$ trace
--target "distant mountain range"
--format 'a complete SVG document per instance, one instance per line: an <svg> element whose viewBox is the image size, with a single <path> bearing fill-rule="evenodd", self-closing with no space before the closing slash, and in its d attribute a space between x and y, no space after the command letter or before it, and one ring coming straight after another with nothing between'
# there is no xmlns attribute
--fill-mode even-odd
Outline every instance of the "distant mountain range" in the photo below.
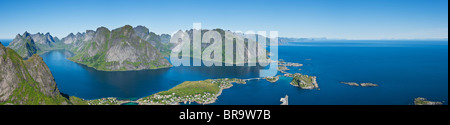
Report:
<svg viewBox="0 0 450 125"><path fill-rule="evenodd" d="M47 51L61 49L70 51L76 55L73 57L69 58L69 60L92 67L98 70L107 71L121 71L134 70L153 69L170 67L171 65L164 56L168 55L170 45L166 39L170 39L170 35L164 34L160 36L150 32L147 28L140 26L134 28L131 26L127 25L111 31L105 27L101 27L96 30L97 31L89 30L83 33L71 34L61 39L52 36L48 33L44 34L41 33L33 34L26 32L22 35L18 34L8 47L14 49L18 54L24 58L28 58L34 54L41 54ZM167 53L166 55L160 53L162 52Z"/></svg>
<svg viewBox="0 0 450 125"><path fill-rule="evenodd" d="M325 38L295 38L283 37L279 37L278 39L278 43L281 44L285 44L291 42L309 42L321 40L327 40L327 38L323 37Z"/></svg>

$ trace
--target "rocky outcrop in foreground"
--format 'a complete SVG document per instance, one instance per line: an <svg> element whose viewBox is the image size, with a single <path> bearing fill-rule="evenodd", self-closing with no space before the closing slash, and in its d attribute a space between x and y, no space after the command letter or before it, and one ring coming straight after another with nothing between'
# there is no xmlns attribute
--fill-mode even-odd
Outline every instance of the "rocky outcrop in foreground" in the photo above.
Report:
<svg viewBox="0 0 450 125"><path fill-rule="evenodd" d="M441 102L428 101L426 98L418 97L419 98L415 98L414 103L416 105L443 105L443 103Z"/></svg>

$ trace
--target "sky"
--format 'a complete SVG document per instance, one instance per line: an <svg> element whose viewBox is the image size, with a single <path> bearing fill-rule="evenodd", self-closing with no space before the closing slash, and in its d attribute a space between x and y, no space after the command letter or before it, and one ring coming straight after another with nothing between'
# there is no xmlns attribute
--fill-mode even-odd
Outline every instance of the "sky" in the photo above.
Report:
<svg viewBox="0 0 450 125"><path fill-rule="evenodd" d="M147 27L153 32L160 34L164 33L171 34L179 30L187 30L192 28L193 23L202 23L202 29L220 28L233 31L278 31L280 36L284 37L307 38L325 37L331 39L375 40L380 39L437 39L448 38L448 0L0 0L0 39L10 39L27 31L31 33L49 33L60 38L67 36L69 33L84 32L88 30L94 30L101 26L113 29L129 24L133 26L142 25Z"/></svg>

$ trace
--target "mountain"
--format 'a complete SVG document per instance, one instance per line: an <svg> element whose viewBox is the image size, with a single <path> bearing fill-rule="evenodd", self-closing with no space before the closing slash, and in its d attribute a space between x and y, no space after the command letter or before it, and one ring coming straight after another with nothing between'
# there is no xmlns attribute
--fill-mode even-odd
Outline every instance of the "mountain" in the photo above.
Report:
<svg viewBox="0 0 450 125"><path fill-rule="evenodd" d="M42 34L43 33L31 34L26 32L22 35L18 34L15 39L11 42L10 47L18 52L20 56L26 59L34 54L41 54L45 52L58 49L62 49L70 51L76 55L73 57L69 58L69 60L92 67L98 70L107 71L123 71L134 70L153 69L170 67L172 65L163 57L169 55L170 51L170 43L161 43L161 37L152 32L149 32L148 28L140 26L134 28L128 25L125 26L111 31L105 27L101 27L96 30L88 30L83 33L71 33L67 36L61 39L51 36L50 33ZM170 36L164 35L164 40L170 39ZM166 54L161 54L162 52Z"/></svg>
<svg viewBox="0 0 450 125"><path fill-rule="evenodd" d="M78 63L84 64L95 69L105 71L121 71L134 70L153 69L170 67L171 65L158 50L147 41L142 39L139 33L137 33L131 26L127 25L120 28L115 29L111 31L105 27L101 27L94 31L88 31L84 34L70 35L62 40L64 43L74 45L69 49L77 55L68 59Z"/></svg>
<svg viewBox="0 0 450 125"><path fill-rule="evenodd" d="M161 39L161 43L166 44L168 44L170 42L171 36L168 34L161 34L160 39Z"/></svg>
<svg viewBox="0 0 450 125"><path fill-rule="evenodd" d="M182 56L187 56L198 59L202 58L203 60L215 62L225 62L225 60L235 60L232 64L243 64L255 61L257 61L258 56L263 56L267 58L268 51L257 42L257 40L251 39L246 39L243 34L235 33L228 30L218 29L209 30L207 29L202 29L201 31L192 29L190 30L185 31L189 37L191 41L191 45L193 41L193 33L196 32L201 32L201 34L200 38L203 38L204 34L209 31L217 31L222 37L222 44L213 44L216 42L212 41L211 43L203 43L201 44L201 48L192 47L191 53L182 53L181 57ZM216 49L222 49L222 60L217 59L215 58L211 60L206 59L199 56L194 56L196 55L191 54L193 50L200 49L201 49L202 54L206 49L207 51L207 48L218 50ZM228 41L233 41L234 46L233 47L233 51L229 51L234 55L235 55L235 58L229 58L227 59L227 56L225 56L226 51L225 44ZM178 43L179 46L174 49L173 51L181 51L181 43ZM249 48L248 45L249 43L253 43L255 47ZM263 48L266 52L265 54L265 51L257 51L257 47L259 49ZM210 57L214 57L214 53L211 53ZM256 52L254 53L253 53L246 55L250 52ZM179 33L183 31L181 31L176 32ZM270 60L265 60L268 61Z"/></svg>
<svg viewBox="0 0 450 125"><path fill-rule="evenodd" d="M38 51L41 51L36 44L32 36L32 35L27 32L26 32L22 35L18 34L14 39L9 45L8 47L9 47L15 50L21 57L26 58L27 58L33 55L34 54L38 53Z"/></svg>
<svg viewBox="0 0 450 125"><path fill-rule="evenodd" d="M97 28L97 30L88 30L83 33L71 33L67 36L61 39L51 36L50 33L42 34L43 33L31 34L26 32L22 35L18 34L10 45L12 49L16 50L19 55L24 58L28 58L34 54L41 54L45 52L57 49L61 49L68 50L76 55L68 59L102 71L121 71L136 70L153 69L171 67L171 65L165 57L169 56L172 50L176 45L169 42L172 36L165 34L158 35L149 31L149 29L143 26L134 27L127 25L111 31L104 27ZM231 32L220 29L212 29L218 31L222 36L222 45L210 43L202 43L200 48L202 52L209 48L223 48L225 45L225 41L232 41L236 43L234 53L237 56L234 64L241 64L256 61L259 55L267 55L262 51L255 51L258 49L246 47L249 43L253 43L260 48L264 48L259 45L256 39L247 39L241 34ZM230 59L225 56L226 49L221 52L223 57L221 60L214 58L211 60L203 59L207 61L222 62ZM186 31L191 39L193 38L193 29ZM195 58L202 58L193 56L189 53L183 53L183 56L189 56ZM202 30L202 35L211 30ZM248 52L258 52L247 55ZM213 52L210 57L214 57ZM234 38L238 41L233 41ZM179 48L174 49L179 51ZM226 34L230 36L225 37Z"/></svg>
<svg viewBox="0 0 450 125"><path fill-rule="evenodd" d="M79 98L73 97L64 97L59 91L53 76L41 57L35 54L30 57L26 60L23 60L21 56L17 54L13 49L7 48L0 44L0 105L6 104L29 105L59 105L74 104L70 100L80 100Z"/></svg>
<svg viewBox="0 0 450 125"><path fill-rule="evenodd" d="M310 42L314 41L327 40L327 38L323 37L325 38L292 38L282 37L277 38L279 39L279 44L287 44L289 42Z"/></svg>
<svg viewBox="0 0 450 125"><path fill-rule="evenodd" d="M43 33L39 33L35 34L32 34L31 36L34 41L39 44L44 45L47 47L52 47L55 42L53 38L50 34L51 33L41 34Z"/></svg>

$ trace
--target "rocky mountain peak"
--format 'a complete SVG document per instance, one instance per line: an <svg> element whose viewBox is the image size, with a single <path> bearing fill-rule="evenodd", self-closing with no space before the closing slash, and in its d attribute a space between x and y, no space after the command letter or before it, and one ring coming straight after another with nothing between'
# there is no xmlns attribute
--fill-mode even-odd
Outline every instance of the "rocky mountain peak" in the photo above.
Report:
<svg viewBox="0 0 450 125"><path fill-rule="evenodd" d="M121 28L123 28L129 30L127 29L132 29L134 28L130 25L126 25Z"/></svg>
<svg viewBox="0 0 450 125"><path fill-rule="evenodd" d="M95 31L93 30L86 30L86 34L95 34Z"/></svg>
<svg viewBox="0 0 450 125"><path fill-rule="evenodd" d="M131 38L134 34L135 36L134 32L135 33L132 27L128 25L125 25L125 26L118 28L112 30L111 33L112 33L111 36L113 39L118 39Z"/></svg>
<svg viewBox="0 0 450 125"><path fill-rule="evenodd" d="M69 104L67 99L61 96L56 84L55 80L49 69L42 59L39 55L35 54L26 60L23 60L13 49L7 48L0 44L0 58L0 68L0 89L0 102L6 102L7 104L28 105L43 105L47 104L51 105L64 104Z"/></svg>
<svg viewBox="0 0 450 125"><path fill-rule="evenodd" d="M21 36L23 35L17 34L14 39L18 39L23 37Z"/></svg>
<svg viewBox="0 0 450 125"><path fill-rule="evenodd" d="M161 36L161 42L164 43L169 43L171 38L171 35L167 34L161 34L160 38Z"/></svg>
<svg viewBox="0 0 450 125"><path fill-rule="evenodd" d="M83 35L84 34L82 34L79 32L77 32L76 36L79 37Z"/></svg>

